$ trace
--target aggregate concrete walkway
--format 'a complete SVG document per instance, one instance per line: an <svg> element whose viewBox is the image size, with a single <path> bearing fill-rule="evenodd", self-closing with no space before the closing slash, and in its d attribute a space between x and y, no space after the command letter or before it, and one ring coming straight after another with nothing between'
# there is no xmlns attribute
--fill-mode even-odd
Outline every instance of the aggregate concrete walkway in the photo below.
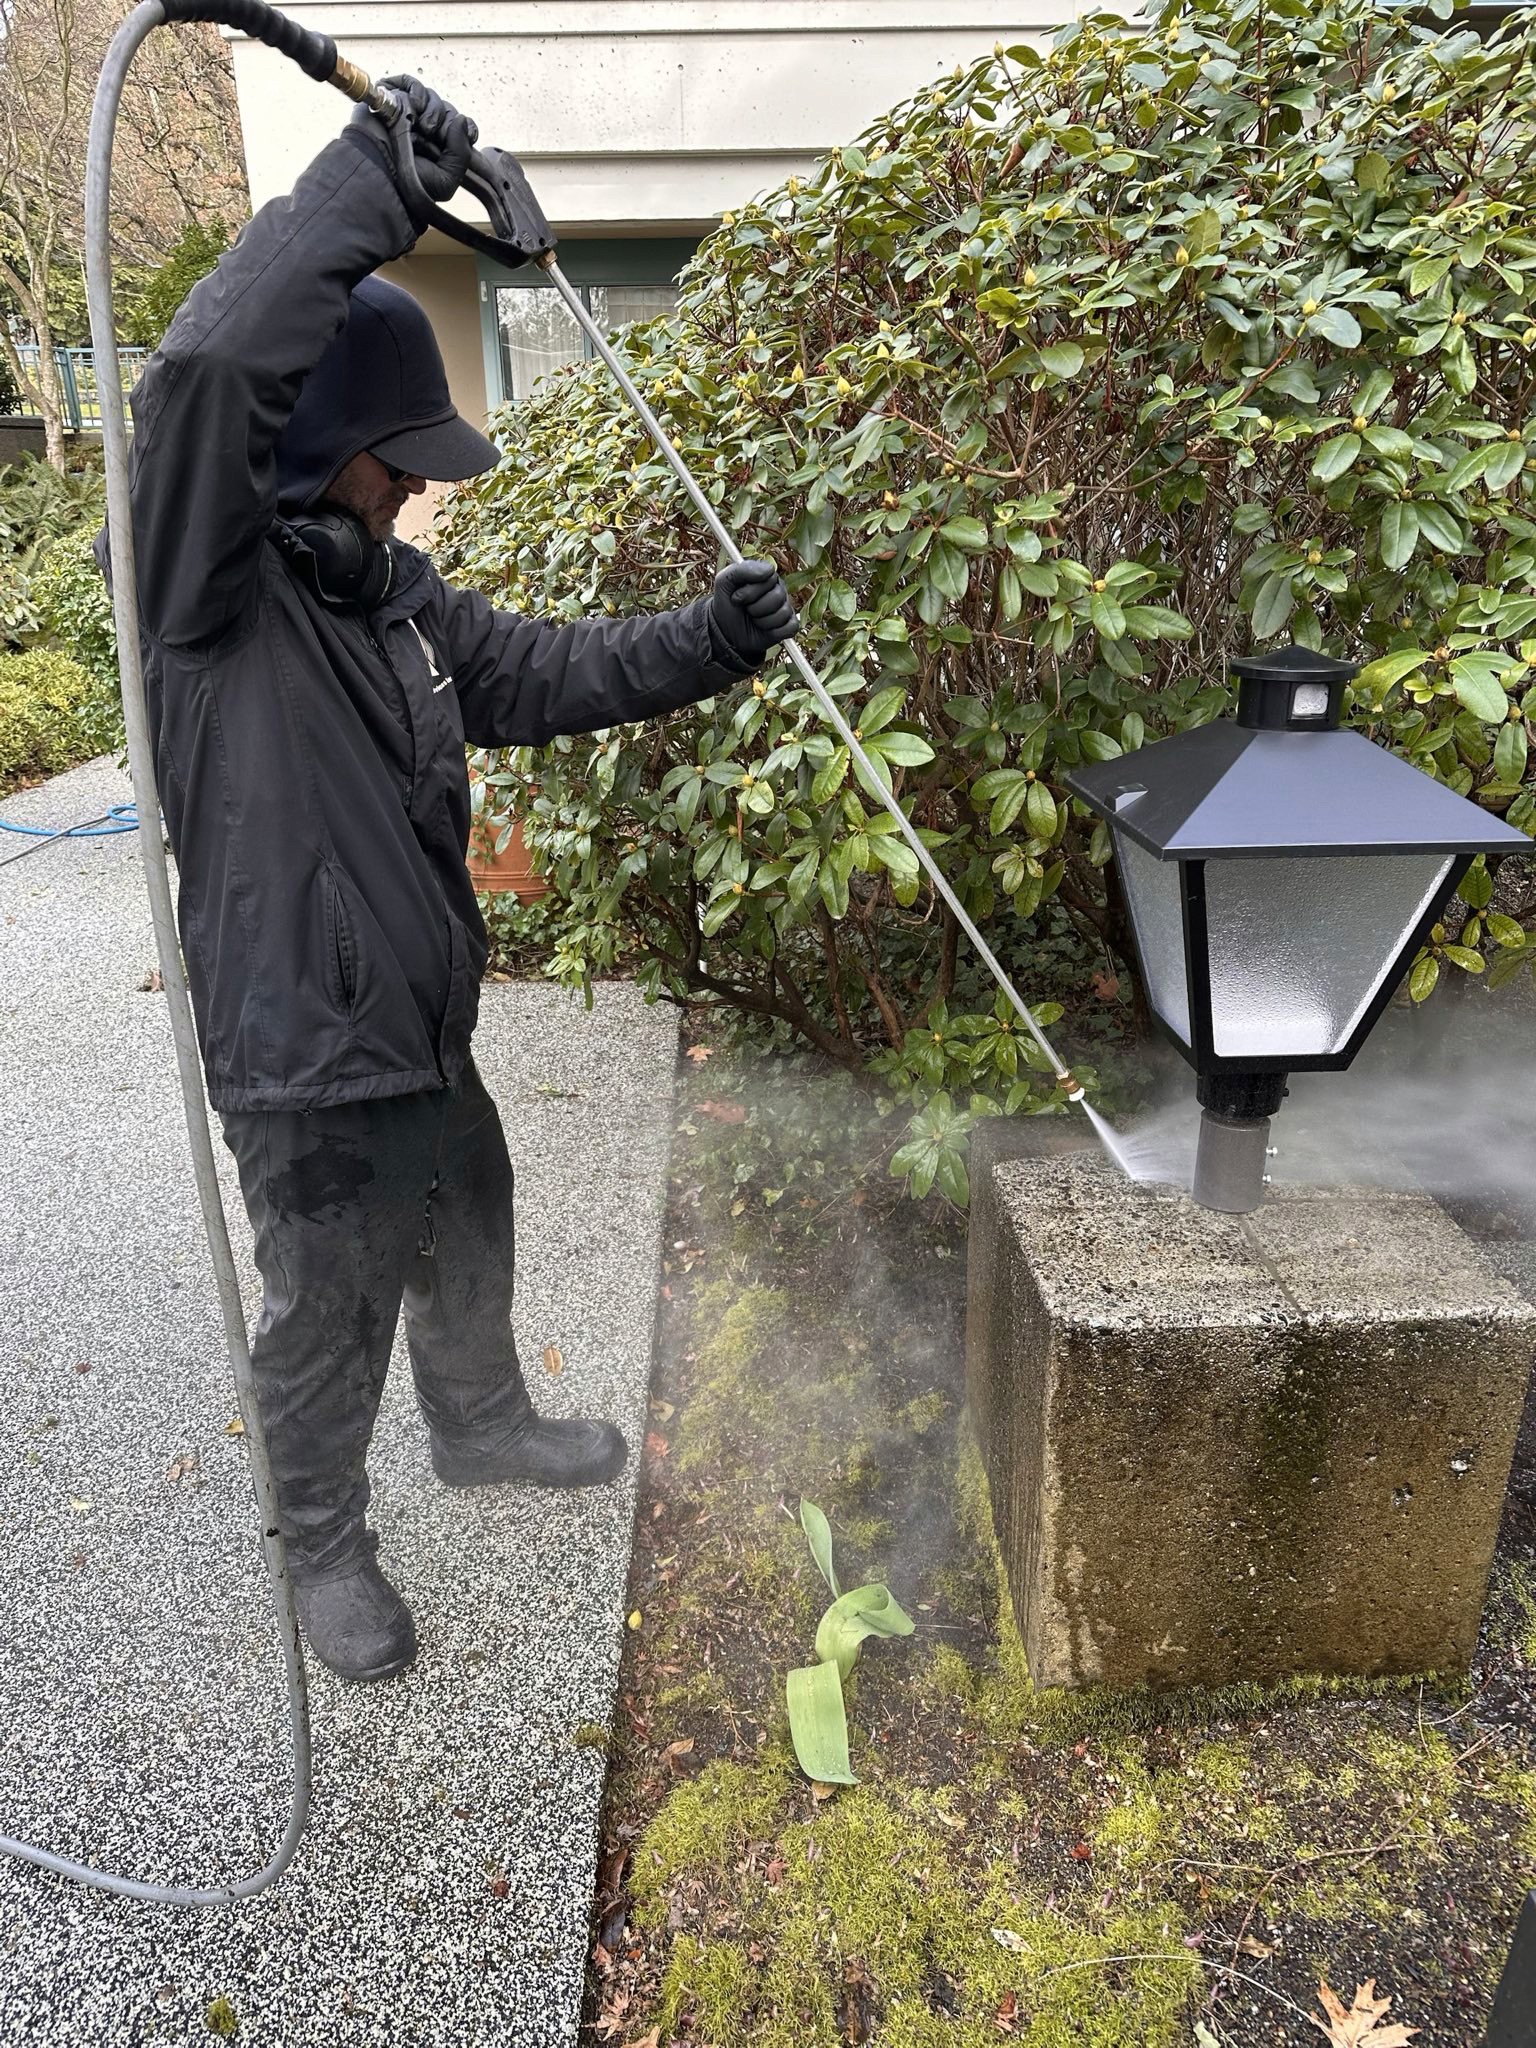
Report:
<svg viewBox="0 0 1536 2048"><path fill-rule="evenodd" d="M135 836L51 846L0 872L0 1831L114 1868L184 1885L231 1882L267 1860L287 1814L286 1698L240 1440L225 1433L235 1409L190 1176L163 998L139 991L153 954ZM0 2045L208 2044L207 2008L227 1998L242 2048L565 2044L575 2041L604 1762L583 1728L608 1724L621 1635L635 1472L601 1495L452 1494L434 1483L403 1360L396 1359L372 1461L384 1559L416 1609L423 1649L414 1670L383 1688L350 1689L312 1669L317 1789L311 1830L289 1875L259 1900L206 1914L119 1901L0 1859ZM490 986L476 1046L519 1168L518 1329L536 1400L549 1411L615 1413L635 1443L643 1431L675 1045L673 1021L625 986L601 988L593 1013L552 987ZM123 799L126 779L102 762L0 806L0 816L67 822ZM245 1251L244 1215L227 1174L237 1246ZM558 1378L542 1368L546 1342L565 1353ZM0 833L0 860L24 843Z"/></svg>

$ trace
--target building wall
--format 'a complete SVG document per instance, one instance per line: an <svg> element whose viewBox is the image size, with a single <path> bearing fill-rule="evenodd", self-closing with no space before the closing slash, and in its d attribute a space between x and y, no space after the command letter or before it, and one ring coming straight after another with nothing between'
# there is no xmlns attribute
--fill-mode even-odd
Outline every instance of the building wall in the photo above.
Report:
<svg viewBox="0 0 1536 2048"><path fill-rule="evenodd" d="M809 163L941 68L1045 28L1061 11L1037 0L987 5L984 0L296 0L286 11L305 26L333 35L342 51L376 77L404 71L419 75L477 120L486 140L513 150L525 163L548 217L561 228L607 231L638 224L673 233L703 229L724 209ZM266 45L238 39L233 58L253 199L257 204L290 186L297 172L339 124L338 102Z"/></svg>

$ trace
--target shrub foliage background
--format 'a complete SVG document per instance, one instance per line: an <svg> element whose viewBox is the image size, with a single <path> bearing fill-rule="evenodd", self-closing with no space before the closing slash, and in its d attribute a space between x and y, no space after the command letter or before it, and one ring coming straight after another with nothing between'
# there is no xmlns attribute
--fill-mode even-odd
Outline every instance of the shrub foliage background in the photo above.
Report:
<svg viewBox="0 0 1536 2048"><path fill-rule="evenodd" d="M1536 346L1536 87L1530 34L1423 29L1409 10L1346 0L1242 0L1073 24L1048 53L1002 48L900 106L819 170L725 220L686 273L680 313L626 338L640 382L745 546L786 566L812 652L1027 994L1063 995L1078 1019L1127 939L1102 830L1065 796L1062 772L1221 714L1229 655L1289 638L1362 659L1350 722L1522 829L1536 831L1536 509L1528 452ZM577 981L635 949L652 990L756 1013L848 1069L871 1068L921 1108L898 1169L964 1198L963 1135L976 1111L1050 1105L1008 1018L789 670L774 665L758 682L691 714L489 763L488 802L519 806L558 887L556 971ZM448 565L502 604L569 615L682 602L714 572L713 547L599 364L586 363L499 420L506 462L455 496L442 535ZM1466 907L1413 967L1416 1000L1449 968L1505 980L1536 963L1536 890L1493 889L1475 870Z"/></svg>

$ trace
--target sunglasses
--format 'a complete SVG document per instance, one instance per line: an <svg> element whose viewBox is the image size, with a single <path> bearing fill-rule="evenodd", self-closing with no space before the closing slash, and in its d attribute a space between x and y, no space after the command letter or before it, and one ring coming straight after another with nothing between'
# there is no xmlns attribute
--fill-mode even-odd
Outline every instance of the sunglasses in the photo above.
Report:
<svg viewBox="0 0 1536 2048"><path fill-rule="evenodd" d="M379 461L391 483L397 485L403 482L414 473L396 466L379 456L375 455L375 459Z"/></svg>

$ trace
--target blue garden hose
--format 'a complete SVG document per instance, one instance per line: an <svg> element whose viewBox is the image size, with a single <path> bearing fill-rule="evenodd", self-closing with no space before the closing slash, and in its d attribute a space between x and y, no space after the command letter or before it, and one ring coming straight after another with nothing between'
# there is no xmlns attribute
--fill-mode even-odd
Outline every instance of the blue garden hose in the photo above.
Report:
<svg viewBox="0 0 1536 2048"><path fill-rule="evenodd" d="M0 818L0 830L27 837L32 843L0 861L0 869L41 850L43 845L70 839L112 836L138 829L137 804L129 803L111 807L108 811L75 825L60 828L33 825Z"/></svg>
<svg viewBox="0 0 1536 2048"><path fill-rule="evenodd" d="M99 817L73 826L58 828L32 825L0 818L0 830L31 837L55 839L111 836L136 829L138 825L137 806L131 803L114 806Z"/></svg>

